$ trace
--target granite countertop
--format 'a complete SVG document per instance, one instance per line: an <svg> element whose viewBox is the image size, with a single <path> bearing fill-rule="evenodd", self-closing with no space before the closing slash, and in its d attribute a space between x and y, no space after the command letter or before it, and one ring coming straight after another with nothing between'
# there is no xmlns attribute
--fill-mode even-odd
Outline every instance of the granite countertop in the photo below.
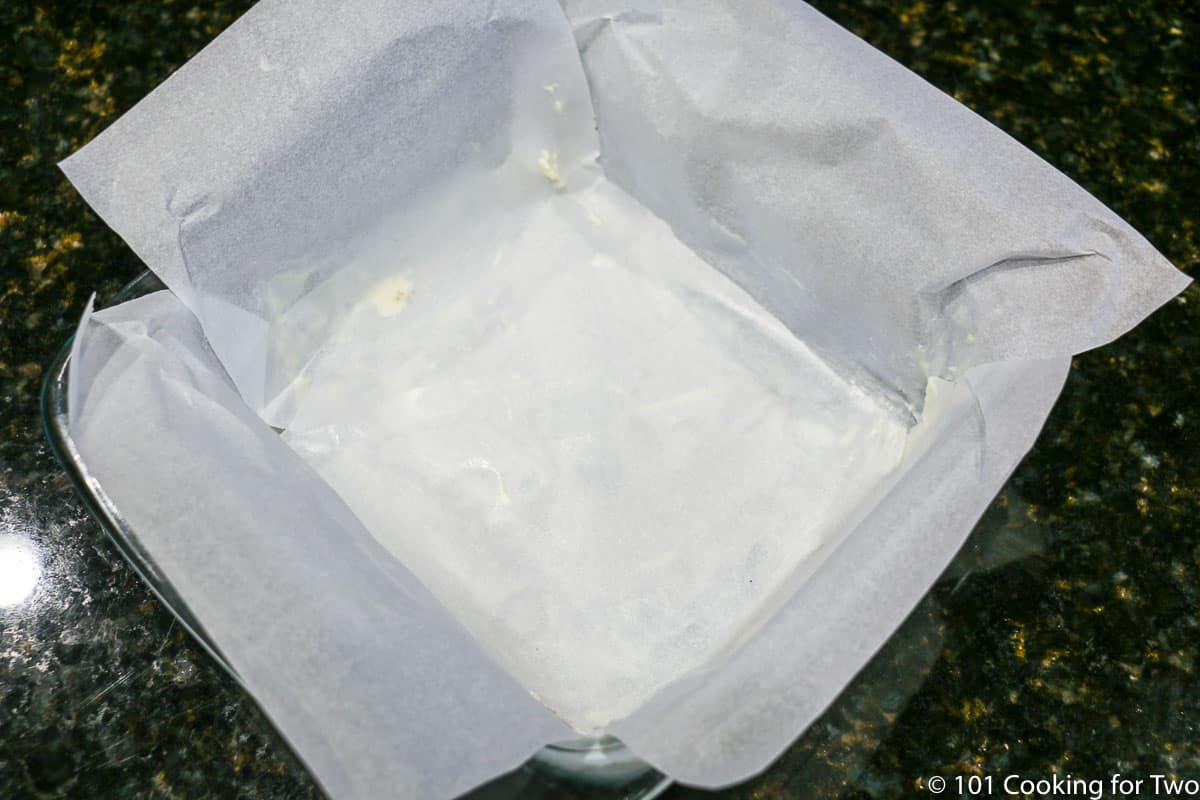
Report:
<svg viewBox="0 0 1200 800"><path fill-rule="evenodd" d="M1045 431L944 577L835 705L764 776L718 796L732 798L882 798L924 796L929 775L1166 775L1200 776L1200 292L1194 285L1131 334L1079 358ZM37 399L44 368L69 334L92 290L102 304L143 266L78 198L54 165L114 120L247 8L245 0L14 3L0 4L0 558L0 798L311 798L321 794L250 700L179 627L128 567L75 497L44 440ZM1200 270L1200 108L1200 8L1188 0L1083 5L1045 0L922 2L903 0L822 0L815 5L1021 140L1123 215L1184 271ZM480 797L579 797L567 788L523 770L481 791ZM674 787L666 798L704 794Z"/></svg>

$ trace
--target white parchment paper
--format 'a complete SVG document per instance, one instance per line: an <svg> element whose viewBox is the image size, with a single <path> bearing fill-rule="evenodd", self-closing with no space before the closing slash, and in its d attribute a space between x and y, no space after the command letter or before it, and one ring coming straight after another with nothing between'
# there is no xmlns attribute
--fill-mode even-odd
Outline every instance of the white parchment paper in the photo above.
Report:
<svg viewBox="0 0 1200 800"><path fill-rule="evenodd" d="M89 468L240 677L333 797L452 797L572 732L609 731L670 776L701 786L729 785L763 768L833 699L931 584L1042 427L1075 353L1119 336L1188 282L1112 211L997 129L803 4L780 0L657 2L510 0L408 4L265 0L62 167L84 196L172 290L85 317L71 362L70 426Z"/></svg>

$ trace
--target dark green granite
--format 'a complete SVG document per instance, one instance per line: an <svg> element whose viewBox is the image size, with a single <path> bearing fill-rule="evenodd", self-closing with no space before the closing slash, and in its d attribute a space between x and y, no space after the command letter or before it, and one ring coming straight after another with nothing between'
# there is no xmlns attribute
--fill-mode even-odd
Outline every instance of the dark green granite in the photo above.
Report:
<svg viewBox="0 0 1200 800"><path fill-rule="evenodd" d="M1200 775L1200 292L1193 287L1119 342L1080 357L1042 438L985 517L968 547L901 630L828 713L766 775L721 795L730 798L887 798L925 795L923 777L965 775ZM247 2L8 2L0 4L0 559L18 544L36 551L42 575L27 600L0 608L0 798L309 798L320 794L254 706L152 599L76 501L43 440L36 399L43 367L66 338L92 289L103 302L142 265L75 195L53 165L111 122L243 11ZM1029 0L940 3L820 0L820 8L1019 138L1126 217L1179 266L1196 275L1200 256L1197 213L1200 208L1200 9L1193 1L1083 4ZM483 792L486 797L577 797L571 790L521 772ZM673 788L676 800L698 793Z"/></svg>

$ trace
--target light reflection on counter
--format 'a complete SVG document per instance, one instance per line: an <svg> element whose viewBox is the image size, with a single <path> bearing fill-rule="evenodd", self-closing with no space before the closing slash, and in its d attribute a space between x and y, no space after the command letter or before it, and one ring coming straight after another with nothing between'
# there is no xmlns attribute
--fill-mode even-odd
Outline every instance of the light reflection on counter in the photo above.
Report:
<svg viewBox="0 0 1200 800"><path fill-rule="evenodd" d="M0 609L8 609L20 605L32 595L41 576L41 567L35 546L28 538L20 534L9 533L0 535Z"/></svg>

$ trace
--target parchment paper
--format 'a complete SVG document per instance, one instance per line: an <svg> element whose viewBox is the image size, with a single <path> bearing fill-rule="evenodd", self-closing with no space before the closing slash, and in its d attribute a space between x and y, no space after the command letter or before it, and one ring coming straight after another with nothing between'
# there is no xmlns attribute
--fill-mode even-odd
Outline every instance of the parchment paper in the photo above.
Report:
<svg viewBox="0 0 1200 800"><path fill-rule="evenodd" d="M910 430L900 464L839 512L819 551L779 582L752 625L605 728L672 777L706 787L734 783L765 767L840 691L929 586L1040 430L1066 375L1070 355L1120 335L1188 282L1113 212L998 130L801 3L777 1L663 3L549 2L321 3L265 0L62 167L83 195L172 290L84 318L71 365L71 426L87 465L239 675L332 797L451 796L521 762L540 745L571 733L515 679L505 655L463 628L268 423L287 428L303 405L308 369L343 338L363 301L401 306L419 290L396 265L442 262L479 240L492 245L550 206L578 201L584 230L593 193L624 197L636 232L653 223L747 298L736 301L816 354L831 373ZM598 293L600 310L619 321L620 304Z"/></svg>

